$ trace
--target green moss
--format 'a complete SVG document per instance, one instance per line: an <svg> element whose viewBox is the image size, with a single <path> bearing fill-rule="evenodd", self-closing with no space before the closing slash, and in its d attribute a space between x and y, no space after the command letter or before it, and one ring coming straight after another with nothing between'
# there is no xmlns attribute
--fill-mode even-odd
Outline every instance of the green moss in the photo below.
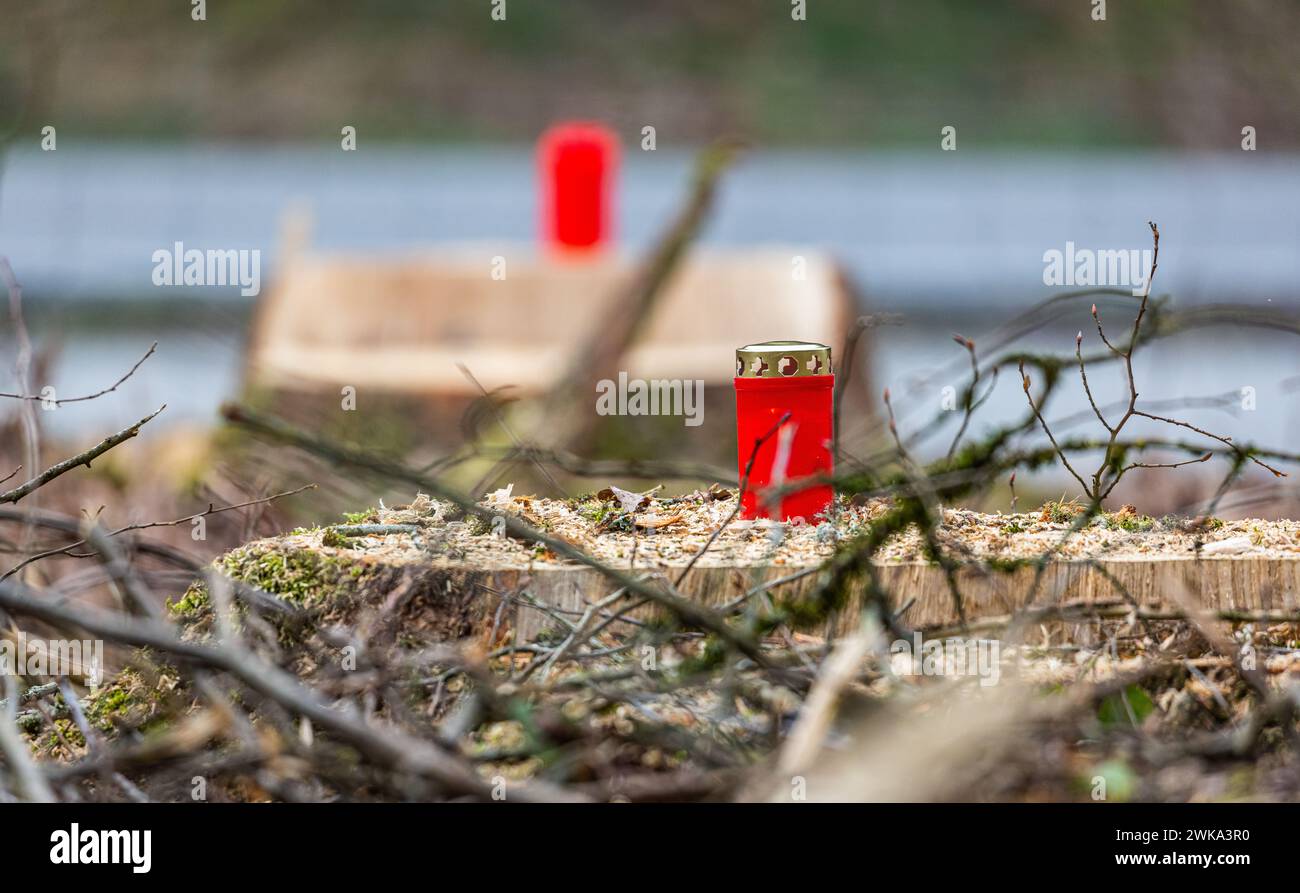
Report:
<svg viewBox="0 0 1300 893"><path fill-rule="evenodd" d="M20 713L19 728L27 734L29 751L36 759L59 761L76 759L80 754L68 751L68 747L77 748L84 748L87 743L84 736L73 720L66 717L57 717L47 724L43 718L38 717L27 722ZM58 706L63 707L60 699Z"/></svg>
<svg viewBox="0 0 1300 893"><path fill-rule="evenodd" d="M474 536L482 536L491 532L493 528L491 522L487 519L479 515L469 514L466 519L466 527L469 533Z"/></svg>
<svg viewBox="0 0 1300 893"><path fill-rule="evenodd" d="M592 497L580 501L575 508L579 515L593 524L598 525L604 522L614 510L615 503L600 500Z"/></svg>
<svg viewBox="0 0 1300 893"><path fill-rule="evenodd" d="M1156 523L1155 519L1148 516L1125 512L1119 512L1103 516L1103 524L1110 529L1117 529L1132 532L1146 531L1152 529Z"/></svg>
<svg viewBox="0 0 1300 893"><path fill-rule="evenodd" d="M88 725L109 737L123 729L146 734L158 733L168 727L176 709L183 709L189 702L186 696L178 700L173 695L184 690L170 673L150 673L146 676L137 666L128 666L117 673L110 681L77 697ZM69 714L69 709L60 694L47 701L50 719L28 713L20 715L18 726L27 736L32 753L39 758L63 760L76 758L78 754L69 752L67 747L82 748L86 746L86 738ZM148 661L148 651L133 652L135 656Z"/></svg>
<svg viewBox="0 0 1300 893"><path fill-rule="evenodd" d="M342 534L335 528L328 528L323 531L321 538L322 545L333 548L351 548L354 543L353 539Z"/></svg>
<svg viewBox="0 0 1300 893"><path fill-rule="evenodd" d="M160 708L166 696L161 678L150 685L136 669L126 667L113 680L81 700L87 722L102 731L109 732L120 726L131 726L143 731L159 730L167 723L164 713Z"/></svg>
<svg viewBox="0 0 1300 893"><path fill-rule="evenodd" d="M1077 500L1073 499L1068 501L1064 500L1046 502L1042 507L1040 515L1040 521L1052 523L1073 523L1078 516L1087 509Z"/></svg>
<svg viewBox="0 0 1300 893"><path fill-rule="evenodd" d="M127 689L114 687L100 695L88 700L85 706L87 718L98 727L107 729L112 716L124 714L133 702Z"/></svg>
<svg viewBox="0 0 1300 893"><path fill-rule="evenodd" d="M62 741L66 741L70 744L77 747L84 747L86 743L84 735L71 719L61 718L54 720L55 731L51 731L43 743L45 753L49 754L54 752L62 746Z"/></svg>
<svg viewBox="0 0 1300 893"><path fill-rule="evenodd" d="M348 524L376 523L379 521L379 516L376 508L369 508L359 512L344 512L342 516Z"/></svg>
<svg viewBox="0 0 1300 893"><path fill-rule="evenodd" d="M166 607L171 614L179 619L191 619L207 613L210 606L210 598L205 586L197 582L192 584L177 602L167 601Z"/></svg>
<svg viewBox="0 0 1300 893"><path fill-rule="evenodd" d="M273 545L257 544L234 550L218 560L220 568L232 578L250 584L299 606L308 607L328 603L349 592L368 571L367 567L335 555L325 555L306 549L282 551Z"/></svg>
<svg viewBox="0 0 1300 893"><path fill-rule="evenodd" d="M1190 518L1173 514L1166 514L1156 521L1158 526L1165 529L1190 533L1218 530L1225 526L1225 522L1220 518L1199 516Z"/></svg>
<svg viewBox="0 0 1300 893"><path fill-rule="evenodd" d="M575 507L575 511L595 527L622 532L633 532L633 519L630 513L624 512L616 502L602 500L596 497L588 497L579 501Z"/></svg>

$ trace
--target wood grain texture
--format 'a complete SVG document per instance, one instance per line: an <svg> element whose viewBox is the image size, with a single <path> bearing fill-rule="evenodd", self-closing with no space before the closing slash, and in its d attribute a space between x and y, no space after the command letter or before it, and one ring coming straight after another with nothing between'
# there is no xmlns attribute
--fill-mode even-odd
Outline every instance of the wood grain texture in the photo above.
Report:
<svg viewBox="0 0 1300 893"><path fill-rule="evenodd" d="M1054 562L1044 572L1032 604L1113 602L1128 593L1141 605L1172 607L1192 603L1208 610L1294 610L1300 603L1300 558L1256 557L1155 557L1119 560ZM501 569L445 568L458 585L475 585L487 592L525 591L539 603L577 614L612 590L600 573L585 567L537 565L530 569ZM938 566L920 563L876 565L880 583L894 598L898 607L915 598L902 619L912 628L955 624L959 620L944 574ZM1006 571L985 571L967 567L958 574L968 620L1007 614L1030 603L1034 590L1035 568L1026 566ZM727 603L748 589L802 570L783 565L754 567L708 566L694 568L681 587L684 594L707 605ZM519 607L515 620L521 639L531 638L555 622L537 608ZM856 613L863 587L857 584L849 608L838 617L837 632L844 633L857 626ZM817 574L809 574L776 590L786 597L810 593L816 588ZM643 609L629 616L646 617L652 612ZM669 569L672 578L680 569Z"/></svg>

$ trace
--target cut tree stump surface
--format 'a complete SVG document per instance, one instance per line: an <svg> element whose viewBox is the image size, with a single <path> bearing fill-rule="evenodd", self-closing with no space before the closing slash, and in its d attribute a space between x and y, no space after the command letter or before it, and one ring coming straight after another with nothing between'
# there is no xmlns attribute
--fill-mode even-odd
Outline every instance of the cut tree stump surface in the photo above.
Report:
<svg viewBox="0 0 1300 893"><path fill-rule="evenodd" d="M1129 508L1094 519L1086 528L1070 533L1071 505L1018 514L990 514L946 509L938 537L946 552L962 562L958 575L967 619L1008 614L1028 604L1111 602L1130 597L1143 606L1243 611L1294 610L1300 602L1300 521L1195 521L1143 518ZM833 522L795 525L732 520L735 495L714 489L671 500L607 490L599 497L557 500L512 495L508 489L491 494L482 504L495 512L515 514L539 530L572 543L608 565L638 574L660 573L673 581L721 525L727 525L679 586L682 593L707 605L727 603L751 588L816 567L890 508L885 500L840 507ZM333 563L365 569L367 579L416 582L422 598L452 595L459 615L477 618L469 626L501 621L496 611L504 594L526 593L526 600L576 614L611 591L611 583L597 570L556 556L544 547L502 536L500 526L475 518L457 520L452 506L420 496L409 506L375 509L341 527L308 530L248 544L240 552L312 553ZM911 530L890 540L874 561L876 577L900 609L910 601L902 620L919 628L951 625L959 620L943 569L926 559L920 534ZM555 620L516 601L513 622L522 640L533 637ZM808 573L772 591L787 597L809 592L817 586L818 574ZM1054 553L1035 589L1036 559L1054 549ZM857 624L852 606L838 618L842 630ZM865 584L859 580L852 594L856 600ZM355 530L380 531L350 536ZM466 613L467 603L482 606Z"/></svg>

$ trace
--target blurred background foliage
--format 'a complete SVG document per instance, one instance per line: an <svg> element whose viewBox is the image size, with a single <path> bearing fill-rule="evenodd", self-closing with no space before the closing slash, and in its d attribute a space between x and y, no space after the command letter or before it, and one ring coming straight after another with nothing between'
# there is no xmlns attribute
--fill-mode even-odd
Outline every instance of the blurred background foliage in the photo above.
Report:
<svg viewBox="0 0 1300 893"><path fill-rule="evenodd" d="M653 121L662 140L697 143L726 130L772 145L833 146L932 144L936 121L950 121L982 145L1234 148L1244 119L1268 134L1270 149L1300 145L1300 79L1292 38L1300 24L1300 4L1286 0L1109 2L1106 23L1093 22L1087 0L880 0L871 3L809 0L807 20L794 22L788 0L743 2L564 0L507 0L508 28L491 20L491 0L374 0L364 3L304 0L210 0L205 22L194 22L183 0L4 1L0 46L0 119L9 130L26 120L57 115L64 133L158 140L336 140L341 115L372 140L529 142L549 121L567 116L598 117L634 131Z"/></svg>

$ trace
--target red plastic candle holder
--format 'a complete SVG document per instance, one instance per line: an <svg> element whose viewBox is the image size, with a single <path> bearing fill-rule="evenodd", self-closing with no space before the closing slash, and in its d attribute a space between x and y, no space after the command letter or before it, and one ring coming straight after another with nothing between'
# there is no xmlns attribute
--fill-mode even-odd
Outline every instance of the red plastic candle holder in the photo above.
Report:
<svg viewBox="0 0 1300 893"><path fill-rule="evenodd" d="M774 341L744 346L736 352L737 453L739 478L744 482L748 466L748 481L742 496L740 516L745 519L772 518L782 521L800 519L807 523L820 523L833 499L833 487L826 483L813 483L798 489L800 479L828 476L833 472L833 400L834 376L831 367L831 349L825 345L799 341ZM763 498L764 489L795 486L782 496Z"/></svg>
<svg viewBox="0 0 1300 893"><path fill-rule="evenodd" d="M542 240L550 250L563 253L598 250L611 240L613 228L613 191L619 156L618 140L614 132L598 123L568 122L551 127L541 136L538 151Z"/></svg>

